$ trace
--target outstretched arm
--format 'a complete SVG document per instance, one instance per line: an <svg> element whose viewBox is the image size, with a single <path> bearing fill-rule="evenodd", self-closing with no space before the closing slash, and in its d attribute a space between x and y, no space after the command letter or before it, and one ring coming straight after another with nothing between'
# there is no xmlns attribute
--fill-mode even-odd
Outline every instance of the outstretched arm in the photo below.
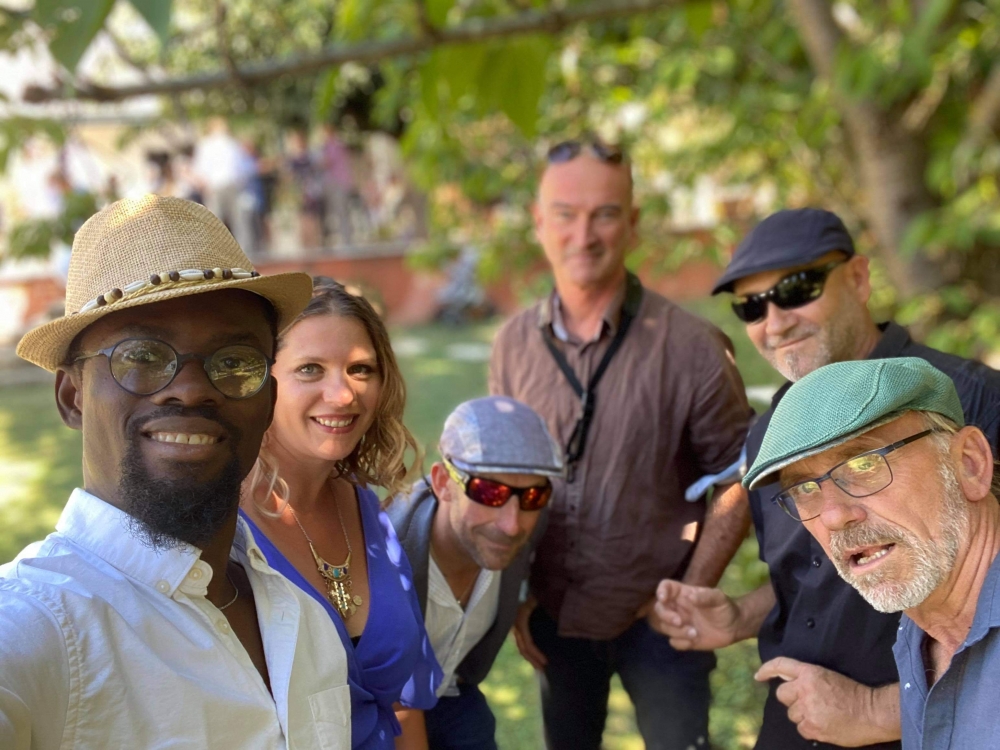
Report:
<svg viewBox="0 0 1000 750"><path fill-rule="evenodd" d="M705 519L705 525L683 579L684 583L696 586L716 586L726 567L735 555L746 535L751 523L751 516L747 492L739 482L716 488Z"/></svg>

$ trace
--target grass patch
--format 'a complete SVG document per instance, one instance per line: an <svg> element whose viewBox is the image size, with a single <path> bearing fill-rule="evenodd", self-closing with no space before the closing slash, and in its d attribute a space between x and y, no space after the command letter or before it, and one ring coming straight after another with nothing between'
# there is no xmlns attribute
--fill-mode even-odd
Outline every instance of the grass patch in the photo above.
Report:
<svg viewBox="0 0 1000 750"><path fill-rule="evenodd" d="M0 564L11 559L20 549L51 531L73 487L81 484L81 434L64 427L56 412L51 384L0 388L0 461L5 469L0 479ZM485 394L488 348L498 323L459 328L432 326L393 330L393 341L408 388L407 424L427 451L424 468L437 458L436 443L445 418L459 402ZM752 640L718 652L719 665L712 677L714 703L710 714L713 745L733 750L752 747L759 726L764 690L751 679L759 663L755 644ZM538 688L532 668L518 654L511 638L507 640L483 689L497 717L498 744L504 750L543 748ZM763 359L758 356L724 301L710 298L690 307L726 330L735 345L737 363L748 385L774 385L779 379ZM612 687L604 744L607 750L640 750L644 746L637 732L630 700L616 677ZM740 594L755 588L766 576L766 570L757 558L756 541L750 536L727 571L722 585L729 593Z"/></svg>

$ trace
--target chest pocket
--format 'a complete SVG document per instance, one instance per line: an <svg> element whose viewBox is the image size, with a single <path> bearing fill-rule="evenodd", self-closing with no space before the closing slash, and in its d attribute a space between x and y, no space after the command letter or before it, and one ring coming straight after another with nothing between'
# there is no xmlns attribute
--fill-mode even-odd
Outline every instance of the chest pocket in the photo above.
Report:
<svg viewBox="0 0 1000 750"><path fill-rule="evenodd" d="M345 727L349 727L351 711L350 702L350 687L346 685L312 694L308 699L318 741L318 746L324 750L350 750L351 744L350 730L345 731Z"/></svg>

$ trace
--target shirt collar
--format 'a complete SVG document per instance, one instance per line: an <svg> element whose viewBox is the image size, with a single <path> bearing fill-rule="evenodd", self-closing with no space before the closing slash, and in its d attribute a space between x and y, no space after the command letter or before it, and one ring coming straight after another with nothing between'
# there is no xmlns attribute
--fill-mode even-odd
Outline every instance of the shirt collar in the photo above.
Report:
<svg viewBox="0 0 1000 750"><path fill-rule="evenodd" d="M128 576L155 589L164 595L172 596L184 582L186 593L193 579L198 581L197 588L206 590L212 572L210 566L200 561L201 550L189 544L183 543L176 547L164 550L153 549L139 540L129 526L131 519L125 512L78 487L73 491L56 526L56 531L74 544L99 558ZM187 580L189 572L197 565L202 573Z"/></svg>
<svg viewBox="0 0 1000 750"><path fill-rule="evenodd" d="M893 321L877 325L882 334L872 352L868 355L868 359L889 359L903 356L904 350L909 344L911 340L907 330Z"/></svg>
<svg viewBox="0 0 1000 750"><path fill-rule="evenodd" d="M976 610L972 626L966 640L965 646L971 645L983 639L990 629L1000 626L1000 555L997 555L991 564L988 573L978 597Z"/></svg>
<svg viewBox="0 0 1000 750"><path fill-rule="evenodd" d="M614 335L621 320L623 310L627 310L633 317L637 314L642 295L642 288L640 280L633 273L627 272L625 282L620 288L603 313L603 325L594 338L584 344L599 340L606 330L610 335ZM571 338L564 324L561 302L557 290L553 289L550 295L543 299L539 309L538 324L540 328L551 326L553 335L561 341L568 342Z"/></svg>

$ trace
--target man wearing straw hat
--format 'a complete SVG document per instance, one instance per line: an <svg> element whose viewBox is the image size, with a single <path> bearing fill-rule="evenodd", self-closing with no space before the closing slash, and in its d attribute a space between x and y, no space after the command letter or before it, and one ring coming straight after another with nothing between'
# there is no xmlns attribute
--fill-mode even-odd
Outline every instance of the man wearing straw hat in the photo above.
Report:
<svg viewBox="0 0 1000 750"><path fill-rule="evenodd" d="M967 425L953 380L920 358L836 363L821 368L794 384L773 413L756 460L743 482L750 488L780 481L776 502L818 541L840 575L877 611L903 614L893 650L899 674L903 748L994 748L1000 746L1000 715L995 708L1000 654L1000 525L994 457L988 438L977 426ZM777 688L784 702L794 702L799 687L792 681Z"/></svg>
<svg viewBox="0 0 1000 750"><path fill-rule="evenodd" d="M296 273L261 278L222 223L204 207L181 199L149 197L115 203L88 220L75 238L67 286L66 315L29 332L18 345L18 355L56 374L55 401L65 425L83 432L83 487L73 491L54 532L0 569L0 748L129 747L349 748L350 732L346 659L329 616L312 599L269 567L237 513L241 482L254 463L277 396L270 372L277 330L292 321L311 297L311 279Z"/></svg>

